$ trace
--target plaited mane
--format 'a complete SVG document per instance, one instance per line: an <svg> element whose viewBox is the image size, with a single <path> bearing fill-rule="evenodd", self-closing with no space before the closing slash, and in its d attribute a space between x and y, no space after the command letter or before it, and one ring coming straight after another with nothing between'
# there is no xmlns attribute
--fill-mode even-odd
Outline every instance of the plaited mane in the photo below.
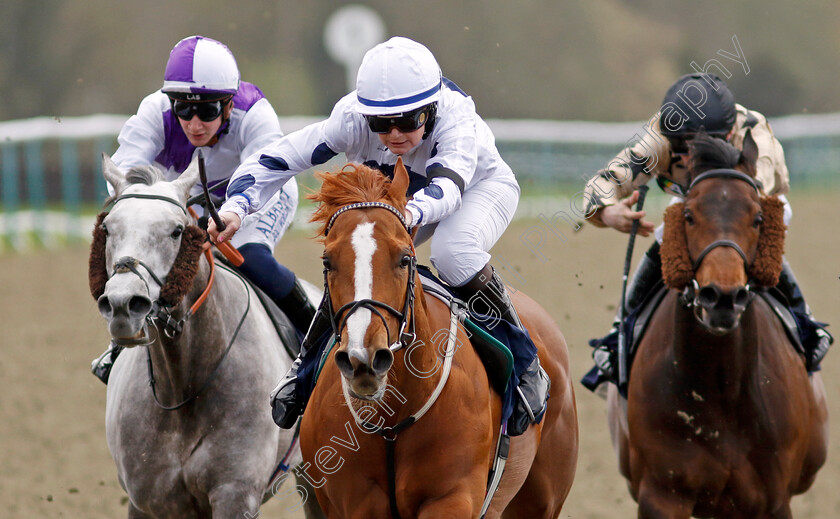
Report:
<svg viewBox="0 0 840 519"><path fill-rule="evenodd" d="M406 199L396 200L389 196L390 180L378 170L364 165L349 163L336 173L318 172L314 175L322 184L320 190L306 197L319 204L309 221L320 223L318 235L323 237L326 226L333 214L342 207L353 203L366 202L384 201L403 211Z"/></svg>
<svg viewBox="0 0 840 519"><path fill-rule="evenodd" d="M759 286L776 286L781 270L785 231L783 220L783 204L776 196L763 196L759 200L763 216L763 220L757 246L755 259L749 269L749 275ZM685 203L678 203L667 207L664 216L664 233L660 252L662 260L662 272L665 283L668 287L681 290L690 283L694 276L693 266L688 251L684 214ZM713 169L737 169L755 178L755 156L757 152L754 142L749 134L745 138L745 152L740 152L725 141L701 134L691 142L689 152L689 167L693 178L703 172Z"/></svg>
<svg viewBox="0 0 840 519"><path fill-rule="evenodd" d="M179 251L160 291L159 300L166 306L177 306L191 287L198 272L199 260L206 235L205 231L194 225L189 225L184 230ZM107 211L99 214L94 227L89 260L89 288L95 301L103 294L109 277L106 267L106 256L105 252L107 236L102 226L103 221L107 215ZM164 180L161 171L152 165L132 168L124 178L127 185L140 184L151 185ZM105 206L109 205L117 199L116 195L106 199Z"/></svg>

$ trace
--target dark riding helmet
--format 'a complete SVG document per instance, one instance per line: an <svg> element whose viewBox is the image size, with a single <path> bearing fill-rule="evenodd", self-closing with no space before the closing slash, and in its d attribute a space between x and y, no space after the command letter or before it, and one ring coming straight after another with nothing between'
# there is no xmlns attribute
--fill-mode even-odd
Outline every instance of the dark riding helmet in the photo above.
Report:
<svg viewBox="0 0 840 519"><path fill-rule="evenodd" d="M736 112L734 96L723 81L715 75L694 73L682 76L670 87L664 97L660 111L660 129L662 134L670 139L690 137L702 130L711 135L723 138L733 128L736 118Z"/></svg>

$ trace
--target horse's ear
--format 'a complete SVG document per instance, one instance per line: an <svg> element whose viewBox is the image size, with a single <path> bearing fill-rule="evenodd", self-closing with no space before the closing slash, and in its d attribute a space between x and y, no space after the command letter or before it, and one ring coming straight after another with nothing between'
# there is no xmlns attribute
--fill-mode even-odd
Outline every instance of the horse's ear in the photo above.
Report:
<svg viewBox="0 0 840 519"><path fill-rule="evenodd" d="M184 199L188 199L191 188L197 183L199 177L198 160L196 156L192 161L187 169L175 180L171 183L176 187L180 193L183 193Z"/></svg>
<svg viewBox="0 0 840 519"><path fill-rule="evenodd" d="M766 196L760 198L763 220L756 250L756 256L750 268L749 274L760 286L769 287L777 286L782 268L785 232L786 227L784 223L784 203L775 196Z"/></svg>
<svg viewBox="0 0 840 519"><path fill-rule="evenodd" d="M393 179L388 194L389 198L399 207L404 207L406 202L406 194L409 184L409 176L401 157L398 157L397 162L395 165Z"/></svg>
<svg viewBox="0 0 840 519"><path fill-rule="evenodd" d="M740 156L738 163L746 168L749 174L754 177L755 175L755 168L758 157L758 147L751 133L751 130L748 129L745 135Z"/></svg>
<svg viewBox="0 0 840 519"><path fill-rule="evenodd" d="M102 155L102 169L104 178L114 189L116 194L122 191L125 179L125 175L113 161L109 155L103 152Z"/></svg>
<svg viewBox="0 0 840 519"><path fill-rule="evenodd" d="M667 208L664 215L664 233L660 251L663 279L666 285L670 288L681 290L690 283L694 276L691 260L689 255L685 228L684 203L676 203Z"/></svg>

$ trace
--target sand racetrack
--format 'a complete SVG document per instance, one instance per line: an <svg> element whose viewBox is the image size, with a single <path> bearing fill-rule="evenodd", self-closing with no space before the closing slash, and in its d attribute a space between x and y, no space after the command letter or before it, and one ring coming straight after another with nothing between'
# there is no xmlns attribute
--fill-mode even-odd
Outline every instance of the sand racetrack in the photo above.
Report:
<svg viewBox="0 0 840 519"><path fill-rule="evenodd" d="M105 326L87 289L87 250L81 246L60 251L0 256L0 324L0 518L117 518L126 516L126 498L117 481L115 468L105 442L104 423L105 387L88 372L89 361L103 350L108 340ZM517 269L518 283L508 275L508 281L546 307L558 322L569 342L574 376L578 380L591 365L588 338L602 335L608 327L618 298L626 235L585 225L577 234L564 226L565 241L535 221L514 223L492 251L497 269L507 264ZM795 211L786 253L818 318L835 324L833 332L840 330L840 219L836 207L837 191L824 193L795 193L790 197ZM577 477L561 517L601 519L635 517L634 504L618 471L607 432L605 402L577 385L581 440ZM819 518L840 517L840 429L834 426L828 462L806 495L793 499L796 517ZM304 278L320 284L320 246L308 238L309 231L290 232L276 256ZM832 351L824 364L823 374L832 418L840 418L840 352ZM263 509L262 518L297 518L303 516L286 513L280 504L270 501ZM521 236L536 244L539 235L545 239L538 255L523 244ZM651 244L650 239L638 240L636 258ZM418 253L426 259L429 246L422 246Z"/></svg>

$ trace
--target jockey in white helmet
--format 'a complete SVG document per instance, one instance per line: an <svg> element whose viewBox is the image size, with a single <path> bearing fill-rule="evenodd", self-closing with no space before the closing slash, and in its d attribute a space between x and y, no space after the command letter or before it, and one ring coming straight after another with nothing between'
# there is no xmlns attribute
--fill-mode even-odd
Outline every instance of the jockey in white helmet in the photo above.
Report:
<svg viewBox="0 0 840 519"><path fill-rule="evenodd" d="M431 262L442 278L459 292L462 298L492 305L490 312L522 327L501 280L489 264L489 250L511 221L521 192L512 171L500 156L490 129L476 111L472 99L442 75L435 57L423 44L397 36L367 51L357 74L357 89L338 101L328 119L283 137L246 160L233 175L221 213L229 228L219 235L211 223L210 234L222 241L233 235L243 217L262 207L263 200L300 172L323 163L342 151L350 162L364 163L392 177L395 163L401 157L410 175L409 195L413 195L406 208L406 220L418 229L417 242L431 238ZM275 419L281 427L290 427L304 407L306 396L295 390L300 359L275 392L273 402ZM536 357L521 378L529 413L537 417L543 410L549 382ZM329 321L319 313L309 333L301 356L329 326Z"/></svg>
<svg viewBox="0 0 840 519"><path fill-rule="evenodd" d="M127 120L118 137L119 147L112 159L125 172L133 167L155 163L163 169L167 180L175 180L187 167L200 147L203 151L211 195L221 198L230 175L248 156L282 136L277 114L259 88L241 80L235 57L223 43L201 36L192 36L179 41L172 50L165 68L163 87L143 99L136 114ZM276 261L272 252L293 219L298 200L297 184L293 180L269 197L263 206L245 219L240 232L232 242L244 258L240 271L274 301L290 319L301 335L306 333L315 311L293 272ZM120 349L112 344L108 351L93 362L92 371L106 383L112 365ZM194 186L193 194L201 193L201 186Z"/></svg>

